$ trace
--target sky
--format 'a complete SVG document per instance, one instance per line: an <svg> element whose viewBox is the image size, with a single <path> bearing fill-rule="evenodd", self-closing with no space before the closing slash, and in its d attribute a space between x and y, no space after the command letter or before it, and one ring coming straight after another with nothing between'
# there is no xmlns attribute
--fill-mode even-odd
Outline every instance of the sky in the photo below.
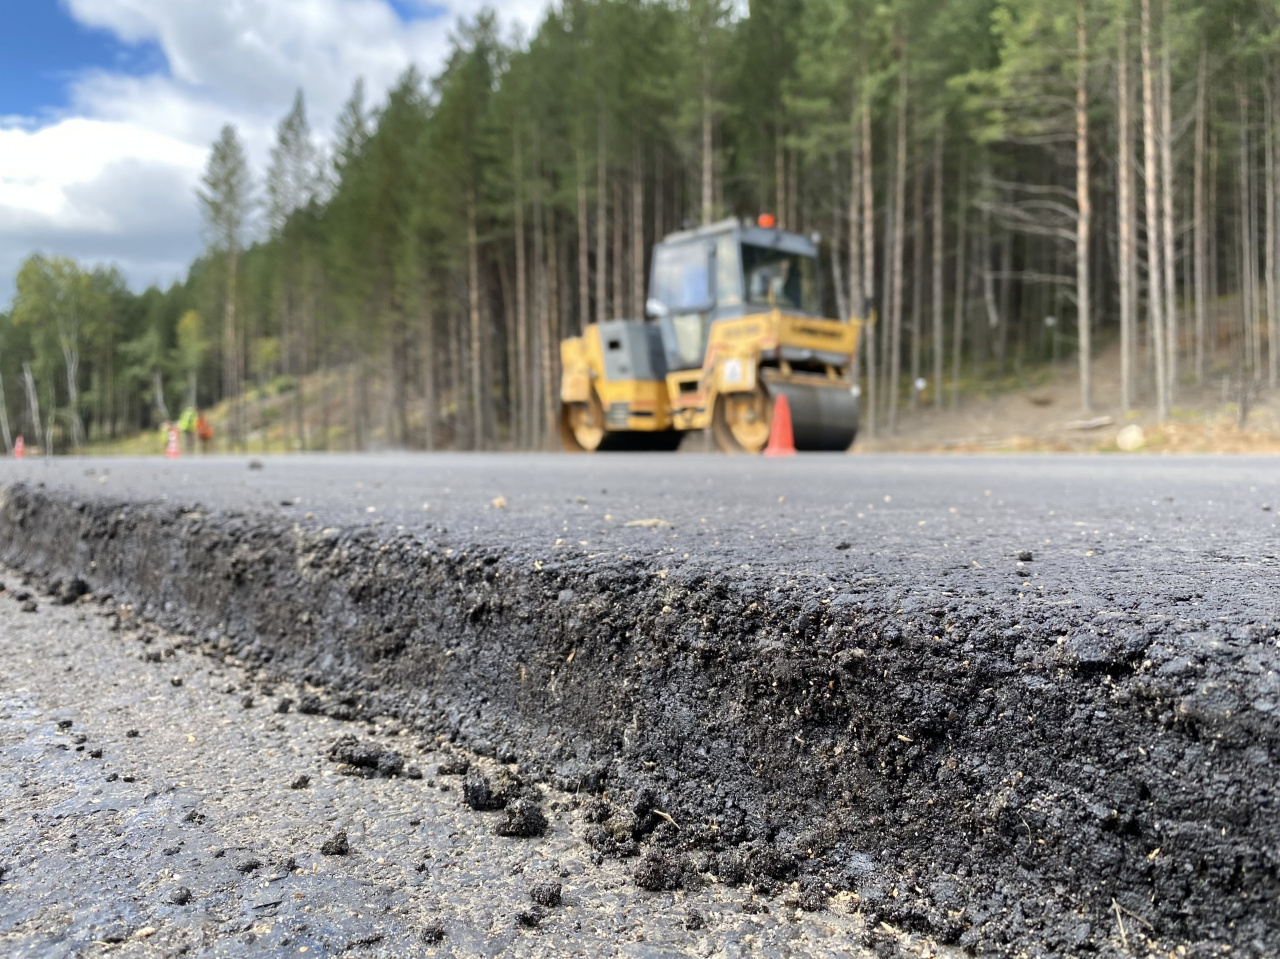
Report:
<svg viewBox="0 0 1280 959"><path fill-rule="evenodd" d="M18 265L32 252L72 256L87 264L117 263L135 289L179 280L202 247L203 231L195 191L211 144L225 123L237 125L259 181L264 176L275 127L301 88L318 141L326 142L357 77L364 79L369 101L377 103L410 64L429 76L440 70L457 18L473 16L484 4L498 10L504 31L518 23L530 29L541 16L545 0L256 0L0 0L5 25L0 30L0 309L10 301Z"/></svg>

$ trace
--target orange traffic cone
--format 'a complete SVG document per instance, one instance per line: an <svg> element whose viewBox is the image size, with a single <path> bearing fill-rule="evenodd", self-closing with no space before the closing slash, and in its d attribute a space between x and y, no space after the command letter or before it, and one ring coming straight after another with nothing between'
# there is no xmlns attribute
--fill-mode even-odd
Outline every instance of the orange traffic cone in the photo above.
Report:
<svg viewBox="0 0 1280 959"><path fill-rule="evenodd" d="M773 417L768 445L764 451L765 456L773 457L794 456L796 452L789 402L785 394L780 393L774 403Z"/></svg>
<svg viewBox="0 0 1280 959"><path fill-rule="evenodd" d="M17 459L23 459L25 455L25 443L23 435L19 435L16 439L13 450L14 457Z"/></svg>
<svg viewBox="0 0 1280 959"><path fill-rule="evenodd" d="M177 429L171 428L168 433L168 441L166 451L166 456L171 459L176 458L180 455L179 437Z"/></svg>

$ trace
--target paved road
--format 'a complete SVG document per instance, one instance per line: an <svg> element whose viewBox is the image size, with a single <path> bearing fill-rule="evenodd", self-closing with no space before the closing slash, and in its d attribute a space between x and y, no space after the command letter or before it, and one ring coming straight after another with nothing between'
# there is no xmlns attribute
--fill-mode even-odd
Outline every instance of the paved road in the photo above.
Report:
<svg viewBox="0 0 1280 959"><path fill-rule="evenodd" d="M519 755L526 745L550 767L578 749L614 764L609 786L638 796L654 782L681 816L704 825L666 838L691 856L749 845L757 864L778 853L805 881L821 877L860 897L865 914L978 948L1074 955L1089 945L1121 949L1150 933L1152 949L1234 947L1238 954L1275 955L1280 938L1274 919L1280 752L1280 536L1280 460L1266 458L809 456L786 461L704 456L390 456L3 462L0 485L20 480L81 499L164 502L173 510L76 510L23 495L6 506L5 554L67 575L84 569L73 538L88 535L112 582L175 623L191 584L190 623L221 628L224 607L238 644L300 674L350 682L342 663L374 672L410 712L426 694L432 721ZM139 594L133 550L151 557ZM208 509L239 510L252 521L208 517ZM575 749L548 740L547 728L562 730Z"/></svg>
<svg viewBox="0 0 1280 959"><path fill-rule="evenodd" d="M497 836L493 827L502 814L473 812L462 804L459 776L436 774L439 763L465 757L478 769L493 770L493 761L439 747L384 716L356 723L274 709L284 696L298 702L306 691L284 684L265 685L233 662L200 654L189 641L126 618L121 626L117 606L89 597L75 606L57 606L36 595L37 612L22 612L24 588L13 571L0 570L8 590L0 596L0 951L8 957L152 956L625 956L630 958L863 955L864 930L846 894L817 914L798 911L788 888L767 897L712 882L691 892L645 893L630 881L634 860L596 862L582 837L588 800L544 789L550 832L535 840ZM397 751L426 778L364 779L341 775L328 750L344 734ZM562 885L562 904L546 909L536 929L520 922L536 908L529 889L548 881ZM881 935L907 956L941 956L927 941ZM348 855L324 855L321 848L340 829L348 834ZM444 932L439 941L423 941L433 926Z"/></svg>
<svg viewBox="0 0 1280 959"><path fill-rule="evenodd" d="M1260 623L1280 613L1280 589L1261 575L1280 564L1280 460L1262 457L1045 457L813 456L781 461L701 455L594 457L448 454L366 456L24 461L0 463L0 484L24 480L92 495L280 513L316 525L397 527L445 541L515 547L540 553L651 557L665 565L740 569L765 581L814 577L828 579L838 591L863 585L920 599L941 594L1092 609L1126 608Z"/></svg>

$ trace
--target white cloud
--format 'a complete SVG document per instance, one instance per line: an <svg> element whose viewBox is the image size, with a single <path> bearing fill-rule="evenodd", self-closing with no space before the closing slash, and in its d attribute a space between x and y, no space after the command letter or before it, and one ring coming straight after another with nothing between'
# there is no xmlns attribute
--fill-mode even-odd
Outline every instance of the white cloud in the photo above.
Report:
<svg viewBox="0 0 1280 959"><path fill-rule="evenodd" d="M211 142L225 122L237 124L260 176L278 123L299 87L306 93L312 125L319 136L327 136L356 78L363 77L370 100L377 101L411 63L428 75L438 70L448 47L448 35L459 16L473 16L483 0L451 0L444 16L404 23L385 0L63 0L74 17L84 25L110 31L126 43L156 43L169 71L139 77L99 70L82 72L70 85L70 108L47 122L28 117L0 117L0 303L8 299L19 261L32 250L77 256L90 262L119 262L135 285L176 280L201 246L195 190ZM507 0L497 6L505 28L516 20L529 27L541 16L546 0Z"/></svg>

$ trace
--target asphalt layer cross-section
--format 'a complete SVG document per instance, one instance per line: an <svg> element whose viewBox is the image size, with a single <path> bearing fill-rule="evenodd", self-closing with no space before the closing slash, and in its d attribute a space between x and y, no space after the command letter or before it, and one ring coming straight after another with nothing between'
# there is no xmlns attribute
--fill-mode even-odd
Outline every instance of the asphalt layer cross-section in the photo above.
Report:
<svg viewBox="0 0 1280 959"><path fill-rule="evenodd" d="M873 956L858 945L866 936L848 895L816 913L718 883L697 890L651 894L635 889L622 862L595 863L582 835L589 800L550 789L544 792L550 823L545 836L525 839L494 834L501 813L472 811L462 802L464 776L437 772L443 763L488 772L494 763L422 738L389 716L354 722L298 712L305 688L257 682L232 659L202 655L188 640L149 627L92 595L65 607L27 589L13 570L0 570L6 590L0 597L0 919L0 953L13 959L67 959L78 956L165 957L527 957L564 956L663 959L680 955L781 957L807 954ZM411 777L365 779L344 774L328 753L342 736L351 736L404 757ZM881 935L912 957L944 956L926 940ZM348 838L341 855L322 852L339 831ZM539 905L533 891L558 887L558 901Z"/></svg>
<svg viewBox="0 0 1280 959"><path fill-rule="evenodd" d="M1070 956L1086 950L1268 956L1280 949L1280 782L1280 588L1277 584L1280 462L1266 458L806 456L777 460L692 456L391 455L29 461L0 463L0 554L66 600L88 588L133 603L141 620L187 633L206 654L233 653L270 682L311 682L431 736L519 766L530 782L602 797L584 839L606 862L629 861L640 886L690 889L716 876L775 897L791 882L821 898L849 895L870 928L902 929L982 953Z"/></svg>

